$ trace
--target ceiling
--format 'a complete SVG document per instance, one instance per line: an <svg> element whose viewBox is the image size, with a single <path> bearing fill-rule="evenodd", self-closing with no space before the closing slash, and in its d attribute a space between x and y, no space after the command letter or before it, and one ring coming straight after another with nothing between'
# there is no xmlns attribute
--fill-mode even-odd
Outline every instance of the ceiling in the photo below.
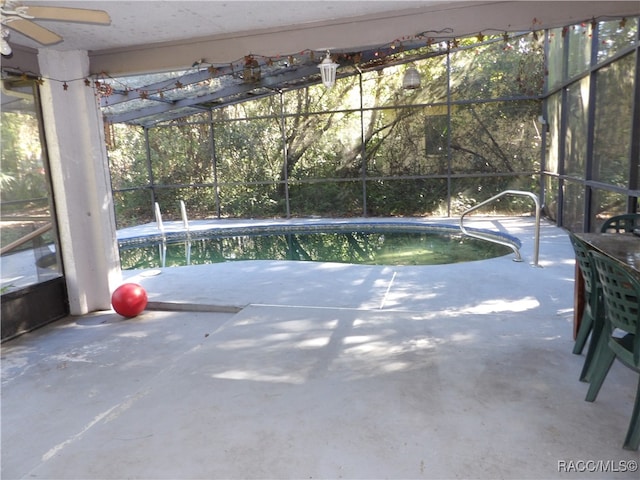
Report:
<svg viewBox="0 0 640 480"><path fill-rule="evenodd" d="M107 26L39 20L38 24L55 32L65 38L61 43L45 48L64 51L88 51L91 73L106 73L111 79L153 73L157 76L131 79L138 91L144 90L142 82L147 82L147 91L157 91L162 78L183 79L186 71L195 84L208 75L203 68L214 66L218 73L249 55L261 58L263 70L261 84L265 83L270 74L280 75L286 86L305 76L317 83L319 79L317 64L322 53L328 48L334 53L358 51L373 54L378 49L396 42L409 43L429 39L441 40L472 35L535 30L566 25L596 18L640 15L640 2L564 1L531 2L527 1L321 1L317 0L273 1L214 0L208 1L173 0L41 1L22 0L19 4L101 9L109 13L112 23ZM9 42L15 54L9 58L3 57L2 66L25 71L37 71L38 44L14 31L10 31ZM301 52L318 52L314 65L300 63L297 73L283 60L290 56L304 57ZM219 86L234 101L250 90L237 83ZM155 99L137 97L129 93L126 100L139 102L138 109ZM207 103L215 99L215 92L193 91L190 96L206 96ZM158 109L165 112L171 100L155 98ZM110 105L118 103L113 95Z"/></svg>
<svg viewBox="0 0 640 480"><path fill-rule="evenodd" d="M429 1L272 1L266 0L256 1L227 0L223 1L161 0L53 1L39 1L23 0L20 5L53 5L63 7L88 8L106 10L112 18L112 24L108 27L40 21L40 24L53 29L64 37L66 41L50 48L61 50L71 50L78 49L94 51L162 42L180 41L186 39L254 31L294 25L299 26L310 23L370 15L451 2ZM38 48L38 44L19 34L12 34L12 43Z"/></svg>
<svg viewBox="0 0 640 480"><path fill-rule="evenodd" d="M164 0L104 0L48 1L16 0L19 4L101 9L108 13L113 21L107 26L39 20L38 24L54 31L63 37L65 41L47 48L58 50L89 50L94 69L119 74L166 70L190 66L199 57L213 63L231 62L247 54L270 55L288 55L302 50L349 49L386 44L396 39L425 32L433 36L464 36L480 32L520 31L563 25L595 17L640 14L640 1L553 1L541 2L519 1L385 1L378 0L340 1L298 0L293 1L263 0L255 1L233 0L218 1ZM37 49L39 44L12 30L8 41L13 47L22 46ZM186 47L195 52L187 58L180 58L175 52L184 52ZM119 57L118 62L108 63L114 55ZM142 57L152 57L145 61Z"/></svg>

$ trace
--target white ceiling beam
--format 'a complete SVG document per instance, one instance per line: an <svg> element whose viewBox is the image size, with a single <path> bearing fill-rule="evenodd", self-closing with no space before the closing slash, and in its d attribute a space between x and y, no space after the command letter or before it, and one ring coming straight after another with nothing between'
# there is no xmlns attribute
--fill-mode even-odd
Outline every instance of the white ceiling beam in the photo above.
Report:
<svg viewBox="0 0 640 480"><path fill-rule="evenodd" d="M620 1L550 1L544 2L510 1L506 2L455 2L437 3L431 6L343 19L200 38L90 52L92 73L107 72L111 75L123 75L174 70L188 68L195 61L202 59L211 64L223 64L236 61L249 54L271 57L292 54L307 50L323 51L327 49L344 50L386 45L391 42L423 33L436 38L440 36L457 37L472 35L479 32L487 34L505 31L526 31L561 26L590 19L640 14L640 3Z"/></svg>

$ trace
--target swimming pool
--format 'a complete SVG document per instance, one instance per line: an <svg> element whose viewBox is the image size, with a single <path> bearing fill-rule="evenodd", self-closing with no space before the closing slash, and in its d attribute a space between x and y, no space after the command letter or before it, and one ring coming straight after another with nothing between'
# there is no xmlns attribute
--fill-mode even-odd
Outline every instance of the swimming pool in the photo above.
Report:
<svg viewBox="0 0 640 480"><path fill-rule="evenodd" d="M458 226L409 222L380 222L348 223L285 224L216 228L189 233L184 231L142 236L119 241L121 264L123 270L218 263L247 260L279 260L332 262L373 265L432 265L475 261L507 255L512 249L503 245L463 235ZM520 247L520 241L515 237L499 232L475 229L483 234Z"/></svg>

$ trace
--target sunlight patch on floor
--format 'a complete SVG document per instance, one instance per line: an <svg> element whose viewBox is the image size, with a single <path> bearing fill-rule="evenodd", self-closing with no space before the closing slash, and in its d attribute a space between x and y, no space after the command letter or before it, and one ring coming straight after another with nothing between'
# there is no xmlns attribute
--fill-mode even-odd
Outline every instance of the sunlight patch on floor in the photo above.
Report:
<svg viewBox="0 0 640 480"><path fill-rule="evenodd" d="M464 309L461 312L465 313L476 314L499 313L510 312L522 312L540 307L539 301L534 297L525 297L521 299L515 300L498 299L486 301L478 305Z"/></svg>

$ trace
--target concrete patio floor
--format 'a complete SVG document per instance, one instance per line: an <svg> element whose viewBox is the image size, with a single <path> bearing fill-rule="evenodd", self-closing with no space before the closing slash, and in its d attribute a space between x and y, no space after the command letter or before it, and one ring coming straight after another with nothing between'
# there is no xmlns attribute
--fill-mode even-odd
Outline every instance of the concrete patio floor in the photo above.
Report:
<svg viewBox="0 0 640 480"><path fill-rule="evenodd" d="M482 261L440 266L373 266L274 261L254 261L124 272L125 280L142 283L150 297L149 309L134 319L124 319L110 310L65 319L2 344L2 479L44 479L393 478L469 479L530 478L639 478L633 467L640 454L622 450L639 376L619 363L615 363L596 402L584 402L588 385L577 381L584 357L572 354L574 254L565 231L543 221L540 245L540 267L531 266L534 231L533 218L470 218L469 226L503 230L522 239L524 263L513 262L513 255Z"/></svg>

